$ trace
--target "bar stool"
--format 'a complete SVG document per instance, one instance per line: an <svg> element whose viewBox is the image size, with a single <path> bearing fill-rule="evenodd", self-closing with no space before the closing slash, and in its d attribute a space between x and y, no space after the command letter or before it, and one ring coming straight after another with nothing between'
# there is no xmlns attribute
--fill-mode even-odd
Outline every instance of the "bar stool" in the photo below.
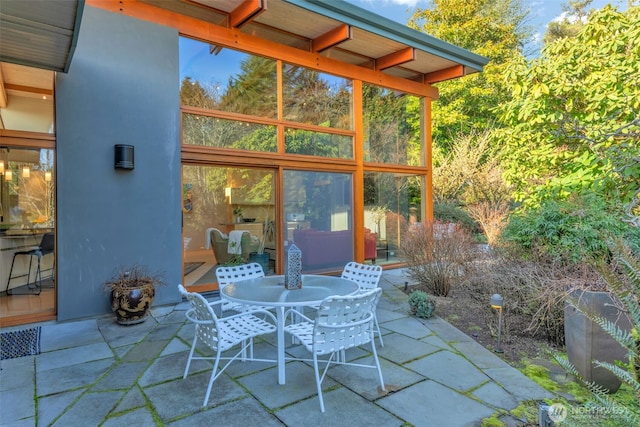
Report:
<svg viewBox="0 0 640 427"><path fill-rule="evenodd" d="M30 289L37 290L36 295L40 294L42 287L42 280L41 259L43 256L54 252L54 232L49 232L44 234L39 246L33 249L25 251L18 251L14 253L8 280L7 283L7 294L11 295L9 287L12 279L16 279L22 277L27 276L27 287ZM23 274L18 276L13 277L12 274L16 256L29 256L29 266L27 274ZM31 283L30 276L33 259L33 257L37 257L37 265L33 285Z"/></svg>

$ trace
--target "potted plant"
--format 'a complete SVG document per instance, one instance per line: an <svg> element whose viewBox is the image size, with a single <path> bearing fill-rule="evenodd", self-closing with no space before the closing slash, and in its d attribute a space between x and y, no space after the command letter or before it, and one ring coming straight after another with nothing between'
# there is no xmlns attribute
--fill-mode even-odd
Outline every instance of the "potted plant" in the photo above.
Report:
<svg viewBox="0 0 640 427"><path fill-rule="evenodd" d="M241 223L242 221L242 217L243 211L241 207L235 206L233 210L233 213L235 217L236 223Z"/></svg>
<svg viewBox="0 0 640 427"><path fill-rule="evenodd" d="M116 316L117 323L124 325L130 325L140 323L145 321L148 314L148 309L152 306L155 295L155 290L156 286L164 285L163 273L153 273L145 266L135 264L131 266L121 266L104 285L104 289L110 294L112 310Z"/></svg>
<svg viewBox="0 0 640 427"><path fill-rule="evenodd" d="M260 243L256 252L250 252L249 257L250 262L255 262L261 265L265 273L270 272L269 254L264 252L266 240L267 235L269 234L267 228L270 226L269 217L267 214L265 222L265 229L260 240Z"/></svg>

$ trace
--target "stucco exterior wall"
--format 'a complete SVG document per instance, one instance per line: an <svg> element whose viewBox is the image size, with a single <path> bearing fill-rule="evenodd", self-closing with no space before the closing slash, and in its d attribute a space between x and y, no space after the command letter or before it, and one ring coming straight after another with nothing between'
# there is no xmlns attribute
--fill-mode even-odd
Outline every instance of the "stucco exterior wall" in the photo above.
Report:
<svg viewBox="0 0 640 427"><path fill-rule="evenodd" d="M159 305L180 301L176 286L181 279L182 267L179 105L178 35L175 30L86 6L73 62L67 74L58 73L56 79L57 179L57 302L58 320L76 319L110 312L108 299L101 286L121 264L145 264L153 270L164 271L168 286L159 288L154 304ZM135 170L114 170L114 144L130 144L135 146Z"/></svg>

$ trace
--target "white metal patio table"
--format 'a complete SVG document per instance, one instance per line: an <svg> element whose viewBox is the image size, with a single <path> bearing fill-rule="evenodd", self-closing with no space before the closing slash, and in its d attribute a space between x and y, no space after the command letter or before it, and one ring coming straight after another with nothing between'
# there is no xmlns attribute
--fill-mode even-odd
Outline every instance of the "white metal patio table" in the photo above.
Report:
<svg viewBox="0 0 640 427"><path fill-rule="evenodd" d="M284 333L285 309L289 307L295 307L319 305L326 297L334 295L349 295L358 291L358 285L354 282L339 277L316 275L302 275L302 288L289 290L284 288L284 275L276 275L239 281L225 286L221 291L221 296L231 301L252 306L275 307L277 315L277 348L278 384L285 384L285 342Z"/></svg>

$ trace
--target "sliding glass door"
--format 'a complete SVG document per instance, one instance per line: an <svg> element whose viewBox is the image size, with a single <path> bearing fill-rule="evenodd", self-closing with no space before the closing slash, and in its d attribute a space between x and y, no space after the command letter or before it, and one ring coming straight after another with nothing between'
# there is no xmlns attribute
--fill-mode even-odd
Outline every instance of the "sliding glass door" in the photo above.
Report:
<svg viewBox="0 0 640 427"><path fill-rule="evenodd" d="M199 285L215 287L215 267L219 265L231 265L249 262L260 262L267 274L275 270L276 257L275 242L275 171L267 169L226 167L202 165L183 165L182 171L183 181L183 217L184 283L188 286L195 286Z"/></svg>

